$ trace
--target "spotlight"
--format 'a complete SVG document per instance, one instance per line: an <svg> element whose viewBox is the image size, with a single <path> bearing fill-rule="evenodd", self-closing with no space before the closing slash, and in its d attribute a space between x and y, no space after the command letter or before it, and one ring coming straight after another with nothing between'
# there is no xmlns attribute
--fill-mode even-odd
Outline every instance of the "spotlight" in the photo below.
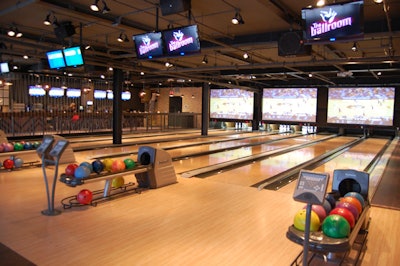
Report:
<svg viewBox="0 0 400 266"><path fill-rule="evenodd" d="M109 13L111 11L109 7L107 5L105 1L103 0L102 2L104 6L102 10L102 13L105 14Z"/></svg>
<svg viewBox="0 0 400 266"><path fill-rule="evenodd" d="M90 4L90 9L93 11L98 12L99 10L98 4L99 0L95 0L93 4L91 6Z"/></svg>
<svg viewBox="0 0 400 266"><path fill-rule="evenodd" d="M208 64L208 59L206 54L203 58L202 63L204 64Z"/></svg>
<svg viewBox="0 0 400 266"><path fill-rule="evenodd" d="M354 52L355 52L359 49L357 47L357 44L358 43L354 42L352 48L350 49Z"/></svg>
<svg viewBox="0 0 400 266"><path fill-rule="evenodd" d="M16 32L15 37L19 38L23 36L22 32L18 31L17 27L16 29Z"/></svg>
<svg viewBox="0 0 400 266"><path fill-rule="evenodd" d="M129 42L129 40L126 34L124 33L120 33L119 37L117 38L118 42Z"/></svg>
<svg viewBox="0 0 400 266"><path fill-rule="evenodd" d="M379 4L383 3L383 0L374 0L374 3Z"/></svg>
<svg viewBox="0 0 400 266"><path fill-rule="evenodd" d="M49 13L46 17L44 21L43 22L44 24L48 26L52 24L50 20L51 13Z"/></svg>
<svg viewBox="0 0 400 266"><path fill-rule="evenodd" d="M249 57L250 56L246 53L244 53L243 56L244 59L248 59Z"/></svg>
<svg viewBox="0 0 400 266"><path fill-rule="evenodd" d="M244 24L244 21L242 17L239 12L236 12L234 17L233 17L231 21L232 23L232 24L236 25L240 24Z"/></svg>
<svg viewBox="0 0 400 266"><path fill-rule="evenodd" d="M316 4L317 7L321 7L325 5L325 0L318 0Z"/></svg>
<svg viewBox="0 0 400 266"><path fill-rule="evenodd" d="M16 32L14 28L12 26L12 29L11 27L7 33L8 36L13 37L16 35Z"/></svg>

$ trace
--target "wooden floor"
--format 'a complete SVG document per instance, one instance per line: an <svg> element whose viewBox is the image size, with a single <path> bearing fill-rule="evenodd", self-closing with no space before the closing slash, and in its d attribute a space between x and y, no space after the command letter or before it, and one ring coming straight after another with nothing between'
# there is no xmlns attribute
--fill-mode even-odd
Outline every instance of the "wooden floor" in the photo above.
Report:
<svg viewBox="0 0 400 266"><path fill-rule="evenodd" d="M42 210L47 209L46 194L41 167L32 167L28 169L0 172L0 242L22 255L37 265L244 265L289 265L303 248L288 240L285 235L288 227L292 224L294 214L304 205L293 200L291 188L280 191L259 190L240 184L213 179L184 178L178 177L178 183L164 187L126 196L95 206L62 210L61 200L79 192L83 187L71 188L57 181L55 207L63 211L61 215L51 217L40 214ZM399 211L381 208L372 207L367 248L361 265L398 265L400 245ZM362 151L353 151L352 159L358 162L368 156L369 150L364 147ZM103 181L85 185L89 190L103 189ZM93 155L86 153L76 155L78 161ZM51 179L55 168L49 167L46 172ZM198 162L188 160L181 162L195 166ZM108 148L107 152L117 152L121 149ZM127 181L136 181L134 177L125 177ZM373 146L380 145L372 142L368 145L374 150ZM378 185L378 181L374 179L371 183ZM238 175L243 175L240 169Z"/></svg>

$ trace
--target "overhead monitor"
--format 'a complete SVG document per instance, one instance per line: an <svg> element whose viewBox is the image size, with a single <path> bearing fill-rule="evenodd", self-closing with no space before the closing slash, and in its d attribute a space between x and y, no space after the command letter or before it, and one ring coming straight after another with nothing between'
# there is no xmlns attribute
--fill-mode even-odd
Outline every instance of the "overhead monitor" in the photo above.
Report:
<svg viewBox="0 0 400 266"><path fill-rule="evenodd" d="M210 118L215 119L221 119L244 120L252 120L254 111L254 92L241 89L211 89L210 94Z"/></svg>
<svg viewBox="0 0 400 266"><path fill-rule="evenodd" d="M315 123L317 114L317 88L263 88L262 109L262 120L291 122L304 122Z"/></svg>
<svg viewBox="0 0 400 266"><path fill-rule="evenodd" d="M355 1L351 2L339 3L316 8L302 8L302 17L305 26L304 39L306 43L312 43L314 42L323 43L344 40L354 40L361 39L364 33L363 10L364 1Z"/></svg>
<svg viewBox="0 0 400 266"><path fill-rule="evenodd" d="M51 87L49 91L49 97L55 97L53 98L63 97L65 93L64 89L63 88L55 87Z"/></svg>
<svg viewBox="0 0 400 266"><path fill-rule="evenodd" d="M65 67L66 65L63 54L62 50L53 50L55 51L50 51L46 53L47 58L50 70L51 69L57 69Z"/></svg>
<svg viewBox="0 0 400 266"><path fill-rule="evenodd" d="M121 93L121 99L125 101L130 100L131 98L131 92L127 91L125 91Z"/></svg>
<svg viewBox="0 0 400 266"><path fill-rule="evenodd" d="M9 70L9 66L8 62L2 62L1 64L0 62L0 67L1 73L7 73L11 70Z"/></svg>
<svg viewBox="0 0 400 266"><path fill-rule="evenodd" d="M69 66L76 67L84 64L84 62L80 47L78 46L73 47L67 48L63 50L64 55L66 64L66 66Z"/></svg>
<svg viewBox="0 0 400 266"><path fill-rule="evenodd" d="M336 124L374 125L379 126L393 126L394 107L395 99L395 87L350 87L348 88L329 88L328 97L327 123Z"/></svg>
<svg viewBox="0 0 400 266"><path fill-rule="evenodd" d="M133 36L133 38L135 45L136 50L137 58L142 59L150 59L163 56L164 54L164 46L161 32L150 32L152 33L147 33Z"/></svg>
<svg viewBox="0 0 400 266"><path fill-rule="evenodd" d="M163 35L164 43L166 47L166 52L168 56L177 56L181 55L181 56L189 54L196 53L200 52L200 43L197 24L179 28L177 28L163 31Z"/></svg>
<svg viewBox="0 0 400 266"><path fill-rule="evenodd" d="M113 92L111 91L107 91L107 98L108 100L112 100L114 97Z"/></svg>
<svg viewBox="0 0 400 266"><path fill-rule="evenodd" d="M107 92L103 90L94 90L94 99L106 99L107 95Z"/></svg>
<svg viewBox="0 0 400 266"><path fill-rule="evenodd" d="M38 85L32 85L34 86L29 86L28 90L28 94L31 96L40 97L38 96L43 96L47 93L46 92L43 88L42 86Z"/></svg>
<svg viewBox="0 0 400 266"><path fill-rule="evenodd" d="M76 98L81 97L81 89L72 88L68 88L66 92L67 97L70 98Z"/></svg>

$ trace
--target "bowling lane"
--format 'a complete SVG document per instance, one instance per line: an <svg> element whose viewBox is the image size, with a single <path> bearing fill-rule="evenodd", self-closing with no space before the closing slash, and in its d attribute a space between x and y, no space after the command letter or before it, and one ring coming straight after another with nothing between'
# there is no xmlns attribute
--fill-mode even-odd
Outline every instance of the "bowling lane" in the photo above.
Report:
<svg viewBox="0 0 400 266"><path fill-rule="evenodd" d="M330 174L330 179L328 184L327 191L331 191L332 187L333 171L336 169L351 169L363 171L379 152L387 143L388 139L369 138L361 143L351 148L347 151L332 160L325 163L312 170L318 172L326 172ZM297 182L292 182L279 190L280 192L289 193L293 193ZM370 181L370 186L372 183Z"/></svg>
<svg viewBox="0 0 400 266"><path fill-rule="evenodd" d="M230 161L233 160L266 152L276 151L276 150L290 147L294 145L299 145L307 143L307 142L319 140L328 137L325 135L301 135L294 138L287 139L277 142L269 143L253 146L247 147L243 147L236 149L227 151L219 152L207 155L190 158L183 160L175 161L173 164L177 173L181 173L196 169Z"/></svg>
<svg viewBox="0 0 400 266"><path fill-rule="evenodd" d="M150 143L148 144L144 143L140 145L148 145L160 149L171 148L176 147L176 150L168 150L172 152L175 151L177 156L190 155L191 150L196 150L196 147L201 147L199 151L209 151L215 149L227 148L235 146L246 145L259 142L263 142L281 138L283 135L274 135L264 132L257 132L250 134L245 133L241 134L233 134L224 136L206 137L195 137L191 139L187 139L170 141L164 141L156 143ZM95 149L83 151L76 151L75 155L78 161L91 160L97 157L106 157L108 156L116 158L120 155L121 158L129 156L138 152L139 145L125 145L127 146L112 146L100 149ZM190 145L190 147L182 148L181 147ZM203 144L208 142L212 142L212 144ZM174 154L172 154L173 158Z"/></svg>
<svg viewBox="0 0 400 266"><path fill-rule="evenodd" d="M314 158L322 154L332 150L347 143L354 141L357 137L338 137L326 140L315 144L316 145L309 146L283 154L271 157L261 161L255 162L255 163L240 167L208 177L207 180L231 184L235 184L245 186L249 186L267 179L273 176L289 169Z"/></svg>

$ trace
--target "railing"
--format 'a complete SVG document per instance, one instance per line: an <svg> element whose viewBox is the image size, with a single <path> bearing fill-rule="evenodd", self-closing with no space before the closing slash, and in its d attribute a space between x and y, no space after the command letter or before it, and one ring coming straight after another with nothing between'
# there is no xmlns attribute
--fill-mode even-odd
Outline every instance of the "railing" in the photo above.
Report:
<svg viewBox="0 0 400 266"><path fill-rule="evenodd" d="M113 117L112 113L92 113L80 112L76 113L63 111L61 112L53 112L35 111L33 112L16 112L0 113L0 127L5 133L7 137L34 136L39 136L47 134L64 134L91 133L112 131L113 123ZM201 126L201 114L197 113L136 113L124 112L122 118L122 127L124 132L147 131L161 131L179 129L199 129Z"/></svg>

